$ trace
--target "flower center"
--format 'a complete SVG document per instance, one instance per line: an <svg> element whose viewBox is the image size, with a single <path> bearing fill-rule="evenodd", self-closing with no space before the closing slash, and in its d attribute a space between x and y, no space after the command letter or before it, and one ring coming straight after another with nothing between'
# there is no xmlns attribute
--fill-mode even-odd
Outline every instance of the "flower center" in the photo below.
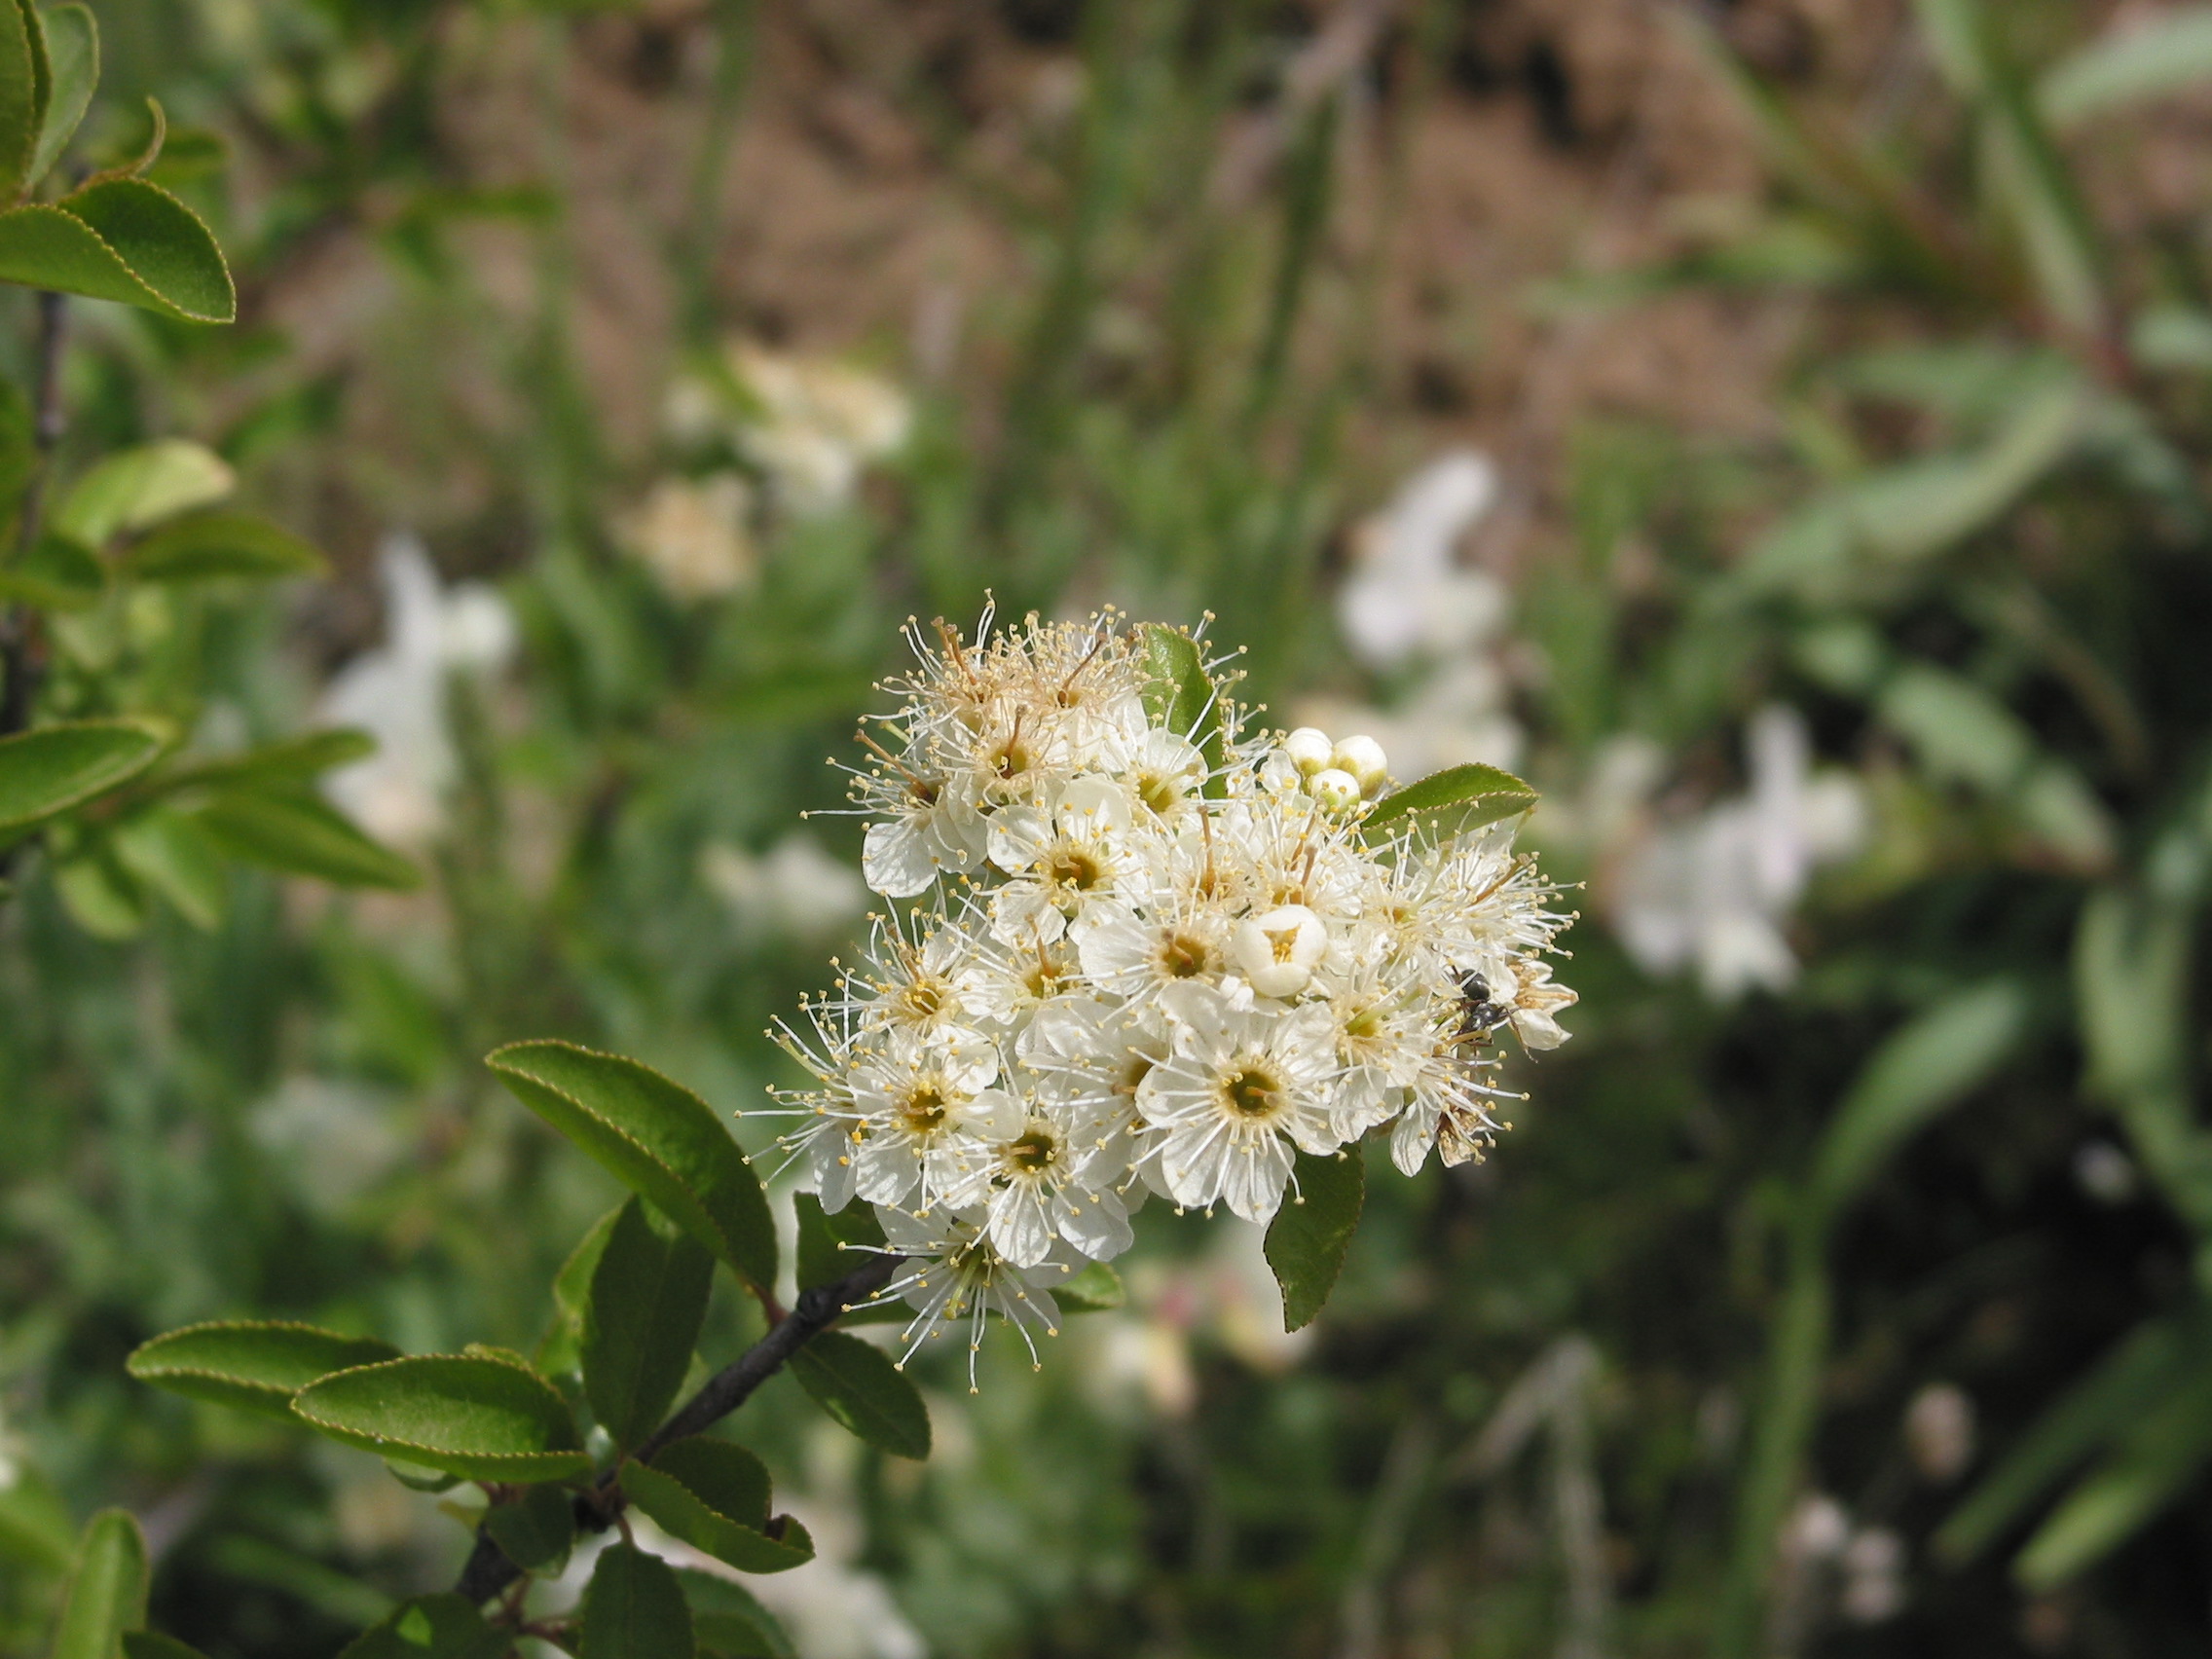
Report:
<svg viewBox="0 0 2212 1659"><path fill-rule="evenodd" d="M1005 1156L1009 1164L1018 1171L1029 1173L1041 1171L1056 1161L1058 1150L1056 1137L1048 1129L1033 1125L1008 1146Z"/></svg>
<svg viewBox="0 0 2212 1659"><path fill-rule="evenodd" d="M932 1083L917 1083L899 1103L899 1111L903 1125L911 1133L924 1134L941 1127L949 1113L949 1102L942 1088Z"/></svg>
<svg viewBox="0 0 2212 1659"><path fill-rule="evenodd" d="M1258 1122L1278 1115L1287 1103L1287 1093L1284 1081L1278 1072L1262 1060L1247 1056L1223 1077L1217 1086L1217 1092L1224 1109L1234 1116Z"/></svg>
<svg viewBox="0 0 2212 1659"><path fill-rule="evenodd" d="M1212 952L1203 940L1188 933L1174 931L1163 935L1155 956L1156 965L1164 977L1175 979L1193 978L1206 973L1212 962Z"/></svg>
<svg viewBox="0 0 2212 1659"><path fill-rule="evenodd" d="M1011 736L994 748L987 758L992 769L1001 780L1011 780L1029 771L1034 759L1031 752L1018 736Z"/></svg>
<svg viewBox="0 0 2212 1659"><path fill-rule="evenodd" d="M900 1004L904 1014L914 1021L928 1021L945 1009L949 987L944 980L933 979L917 979L904 987L900 996Z"/></svg>
<svg viewBox="0 0 2212 1659"><path fill-rule="evenodd" d="M1048 876L1054 884L1083 892L1088 891L1104 880L1105 870L1101 861L1088 850L1064 843L1050 855L1047 864Z"/></svg>
<svg viewBox="0 0 2212 1659"><path fill-rule="evenodd" d="M909 798L918 805L926 808L935 805L941 796L941 784L938 779L916 775L907 779L906 793Z"/></svg>
<svg viewBox="0 0 2212 1659"><path fill-rule="evenodd" d="M1065 966L1048 959L1042 959L1029 965L1022 976L1022 985L1031 997L1040 1001L1048 1000L1056 993L1066 973Z"/></svg>
<svg viewBox="0 0 2212 1659"><path fill-rule="evenodd" d="M1181 801L1183 793L1174 777L1148 771L1138 772L1134 780L1135 793L1143 805L1156 815L1163 817Z"/></svg>

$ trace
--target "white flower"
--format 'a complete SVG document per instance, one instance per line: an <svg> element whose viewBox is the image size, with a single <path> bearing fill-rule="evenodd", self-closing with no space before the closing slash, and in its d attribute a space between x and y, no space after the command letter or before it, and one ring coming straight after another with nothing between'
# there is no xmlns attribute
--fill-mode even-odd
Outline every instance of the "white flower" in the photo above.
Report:
<svg viewBox="0 0 2212 1659"><path fill-rule="evenodd" d="M750 585L756 573L758 562L750 528L754 490L743 475L724 470L697 480L670 476L657 481L622 528L622 541L671 596L685 603L720 597Z"/></svg>
<svg viewBox="0 0 2212 1659"><path fill-rule="evenodd" d="M1328 947L1327 930L1312 910L1302 904L1288 904L1235 924L1230 939L1230 958L1258 994L1274 998L1292 997L1305 988Z"/></svg>
<svg viewBox="0 0 2212 1659"><path fill-rule="evenodd" d="M1460 649L1487 636L1504 615L1505 591L1493 575L1457 567L1459 541L1492 507L1497 493L1496 471L1486 456L1464 449L1447 452L1405 482L1386 506L1353 530L1354 569L1339 597L1339 618L1354 650L1374 667L1391 669L1419 654L1443 654Z"/></svg>
<svg viewBox="0 0 2212 1659"><path fill-rule="evenodd" d="M324 787L334 802L373 837L405 846L422 846L443 833L446 796L459 767L447 723L448 676L458 672L493 674L504 666L515 648L515 626L505 603L488 587L464 583L445 591L421 542L409 535L388 535L379 557L386 593L386 644L356 656L333 678L319 709L328 723L362 728L378 741L377 754L328 774Z"/></svg>
<svg viewBox="0 0 2212 1659"><path fill-rule="evenodd" d="M781 839L767 854L756 856L725 842L712 842L701 852L700 870L704 883L729 905L744 926L799 940L821 939L840 935L864 912L866 889L853 869L830 856L811 836L796 831Z"/></svg>
<svg viewBox="0 0 2212 1659"><path fill-rule="evenodd" d="M754 403L737 424L738 446L769 475L780 499L793 511L808 515L833 510L850 499L866 467L898 452L911 424L911 408L903 392L880 376L830 360L780 353L738 343L728 352L730 371Z"/></svg>
<svg viewBox="0 0 2212 1659"><path fill-rule="evenodd" d="M1754 988L1781 989L1792 982L1798 966L1781 929L1818 865L1849 856L1864 835L1863 808L1855 783L1841 772L1813 777L1803 717L1776 705L1755 716L1748 736L1750 793L1715 805L1696 818L1661 829L1627 855L1612 885L1613 923L1629 952L1645 971L1660 975L1694 965L1708 996L1725 1000Z"/></svg>

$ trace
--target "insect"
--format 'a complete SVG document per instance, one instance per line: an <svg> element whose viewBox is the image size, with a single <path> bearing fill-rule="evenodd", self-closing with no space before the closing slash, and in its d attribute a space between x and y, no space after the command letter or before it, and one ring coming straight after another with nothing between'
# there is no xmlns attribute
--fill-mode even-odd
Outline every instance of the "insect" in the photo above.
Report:
<svg viewBox="0 0 2212 1659"><path fill-rule="evenodd" d="M1509 1017L1510 1010L1493 1001L1484 976L1476 971L1467 971L1456 977L1460 994L1458 1038L1479 1042L1484 1041Z"/></svg>

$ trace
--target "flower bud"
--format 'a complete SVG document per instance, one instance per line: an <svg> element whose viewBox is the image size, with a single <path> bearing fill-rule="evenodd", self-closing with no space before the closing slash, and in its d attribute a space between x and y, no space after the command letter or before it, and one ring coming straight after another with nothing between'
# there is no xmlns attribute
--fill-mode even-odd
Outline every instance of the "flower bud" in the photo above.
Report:
<svg viewBox="0 0 2212 1659"><path fill-rule="evenodd" d="M1308 785L1309 791L1324 808L1333 812L1344 812L1359 804L1362 798L1361 785L1351 773L1330 766L1316 774Z"/></svg>
<svg viewBox="0 0 2212 1659"><path fill-rule="evenodd" d="M1346 739L1336 745L1330 764L1349 774L1357 781L1364 796L1372 798L1379 793L1387 781L1388 773L1386 757L1382 746L1370 736L1356 735Z"/></svg>
<svg viewBox="0 0 2212 1659"><path fill-rule="evenodd" d="M1228 953L1254 991L1267 997L1290 997L1304 989L1328 946L1327 931L1318 916L1305 905L1283 905L1257 918L1240 921L1233 931Z"/></svg>
<svg viewBox="0 0 2212 1659"><path fill-rule="evenodd" d="M1287 755L1303 776L1309 778L1330 765L1334 752L1334 746L1326 734L1313 727L1302 727L1289 732L1282 745L1282 752Z"/></svg>

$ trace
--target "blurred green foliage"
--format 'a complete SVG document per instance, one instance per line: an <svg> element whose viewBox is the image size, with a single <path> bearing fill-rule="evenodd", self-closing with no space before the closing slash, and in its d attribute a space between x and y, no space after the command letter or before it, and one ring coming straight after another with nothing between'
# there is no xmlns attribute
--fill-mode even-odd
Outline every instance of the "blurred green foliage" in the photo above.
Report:
<svg viewBox="0 0 2212 1659"><path fill-rule="evenodd" d="M2107 39L2063 5L1925 0L1904 31L1926 94L1860 107L1753 66L1720 24L1681 18L1764 144L1772 185L1728 233L1634 271L1563 272L1529 303L1554 316L1715 290L1791 295L1813 321L1774 387L1775 439L1729 447L1617 419L1582 421L1549 480L1566 530L1519 576L1516 628L1546 668L1516 692L1545 816L1585 798L1619 738L1647 739L1672 784L1716 793L1748 719L1775 700L1802 709L1821 756L1857 766L1875 825L1865 849L1820 880L1790 937L1805 966L1791 989L1718 1003L1638 969L1597 911L1608 871L1588 837L1546 853L1597 883L1568 975L1584 1001L1491 1165L1373 1185L1341 1285L1304 1348L1258 1332L1246 1279L1156 1207L1124 1310L1070 1333L1039 1376L1002 1344L973 1409L925 1370L940 1445L927 1466L821 1437L793 1378L747 1408L779 1488L812 1495L935 1650L952 1653L2152 1653L2199 1645L2210 1594L2212 1143L2199 1118L2205 998L2194 971L2212 864L2212 527L2205 506L2212 289L2197 227L2146 226L2104 193L2145 107L2212 76L2207 12L2182 5ZM428 1352L562 1338L545 1285L617 1189L501 1095L480 1056L510 1039L560 1036L641 1054L727 1111L783 1074L759 1027L822 977L836 936L709 895L841 793L827 768L907 616L1114 603L1150 617L1214 611L1264 698L1410 690L1351 670L1332 617L1339 528L1385 492L1346 434L1380 379L1372 271L1334 245L1342 124L1436 95L1463 9L1411 6L1384 40L1390 77L1291 75L1313 22L1296 10L1172 1L1028 7L1081 69L1073 116L1036 142L1034 198L1004 204L1033 276L979 322L1003 360L984 384L923 387L906 442L829 512L783 512L721 346L722 135L760 70L761 18L737 0L684 9L703 137L673 168L694 208L664 253L675 309L666 369L722 399L709 427L651 439L611 429L574 335L571 129L550 91L612 6L107 2L105 77L72 153L90 168L144 150L144 92L175 118L146 175L212 224L244 299L235 330L90 305L63 368L59 478L184 433L286 523L326 486L421 507L449 473L495 480L433 537L447 569L493 575L523 638L504 678L432 668L427 695L453 756L418 895L343 897L250 866L400 882L364 837L314 863L304 777L350 756L195 776L295 738L349 627L313 588L140 581L92 492L83 558L34 542L5 567L12 602L50 608L62 644L37 719L170 719L138 818L66 820L15 866L0 930L0 1653L46 1651L85 1521L122 1503L146 1526L155 1622L220 1659L331 1652L403 1597L450 1585L462 1536L372 1458L144 1389L122 1363L151 1334L211 1316L295 1318ZM272 307L338 227L366 228L392 300L379 347L409 403L382 448L343 437L353 398ZM627 551L626 516L655 480L733 476L757 494L751 579L711 598L673 592ZM517 39L543 77L507 183L464 175L440 110ZM27 484L39 319L30 294L6 289L0 479ZM1979 1447L1935 1475L1910 1427L1948 1389L1972 1400ZM1220 191L1237 114L1273 119L1265 188ZM758 1330L726 1282L706 1309L701 1354L719 1364ZM1887 1536L1895 1605L1854 1614ZM219 551L303 564L271 528ZM832 817L810 831L850 863L856 839ZM485 232L523 249L494 281Z"/></svg>

